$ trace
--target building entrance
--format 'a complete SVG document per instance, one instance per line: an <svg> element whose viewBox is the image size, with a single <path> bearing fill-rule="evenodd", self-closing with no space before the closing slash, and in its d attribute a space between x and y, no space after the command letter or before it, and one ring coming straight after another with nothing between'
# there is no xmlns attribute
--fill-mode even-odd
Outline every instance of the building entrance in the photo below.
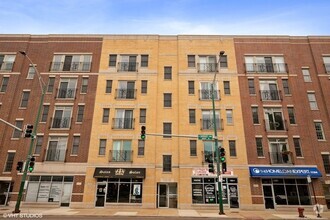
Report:
<svg viewBox="0 0 330 220"><path fill-rule="evenodd" d="M96 201L95 204L96 207L104 207L105 202L106 188L106 183L97 183Z"/></svg>
<svg viewBox="0 0 330 220"><path fill-rule="evenodd" d="M0 206L4 206L7 205L7 204L9 200L9 194L11 190L10 191L11 187L11 182L4 181L0 181Z"/></svg>
<svg viewBox="0 0 330 220"><path fill-rule="evenodd" d="M157 207L160 208L177 208L177 183L158 183L157 192Z"/></svg>

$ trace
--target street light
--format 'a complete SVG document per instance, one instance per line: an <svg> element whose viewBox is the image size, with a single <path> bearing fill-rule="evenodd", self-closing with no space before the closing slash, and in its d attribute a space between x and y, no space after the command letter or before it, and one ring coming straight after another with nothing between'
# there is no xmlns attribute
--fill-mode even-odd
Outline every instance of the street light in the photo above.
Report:
<svg viewBox="0 0 330 220"><path fill-rule="evenodd" d="M15 209L12 213L19 213L20 211L20 205L24 188L25 183L28 170L30 162L31 162L32 154L32 150L34 145L34 141L36 136L38 123L41 115L41 110L43 103L45 93L46 89L46 85L42 79L40 74L37 69L35 65L29 57L25 51L20 51L18 52L27 58L34 69L36 74L37 74L39 83L41 90L41 96L39 105L35 122L34 124L33 137L31 138L30 145L27 156L25 166L23 172L22 178L18 195L15 207Z"/></svg>
<svg viewBox="0 0 330 220"><path fill-rule="evenodd" d="M214 136L215 146L217 161L217 169L218 187L218 193L219 211L219 215L221 215L225 214L223 209L222 190L222 184L220 180L220 158L218 146L217 125L216 122L215 103L214 96L214 89L216 77L217 72L215 72L213 81L211 86L212 100L213 116L213 120ZM220 51L220 56L221 56L225 53L224 51ZM220 62L220 57L219 60ZM220 69L220 66L219 67Z"/></svg>

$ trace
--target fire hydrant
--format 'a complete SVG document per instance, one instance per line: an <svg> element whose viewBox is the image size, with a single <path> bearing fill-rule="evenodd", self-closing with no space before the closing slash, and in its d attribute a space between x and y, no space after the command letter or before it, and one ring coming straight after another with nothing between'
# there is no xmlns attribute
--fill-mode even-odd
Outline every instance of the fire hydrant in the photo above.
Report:
<svg viewBox="0 0 330 220"><path fill-rule="evenodd" d="M298 209L299 217L304 218L305 217L303 211L304 213L304 208L300 208L300 206Z"/></svg>

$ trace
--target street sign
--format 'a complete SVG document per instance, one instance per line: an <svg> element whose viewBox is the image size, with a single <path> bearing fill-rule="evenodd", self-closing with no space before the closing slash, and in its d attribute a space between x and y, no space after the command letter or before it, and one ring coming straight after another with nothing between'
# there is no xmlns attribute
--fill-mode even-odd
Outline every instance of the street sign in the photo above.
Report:
<svg viewBox="0 0 330 220"><path fill-rule="evenodd" d="M213 135L203 135L199 134L198 136L198 140L213 140Z"/></svg>

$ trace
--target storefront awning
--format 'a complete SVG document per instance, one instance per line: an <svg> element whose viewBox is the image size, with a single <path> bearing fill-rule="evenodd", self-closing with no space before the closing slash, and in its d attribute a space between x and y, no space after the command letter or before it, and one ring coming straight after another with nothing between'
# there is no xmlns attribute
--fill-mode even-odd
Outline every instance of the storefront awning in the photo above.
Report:
<svg viewBox="0 0 330 220"><path fill-rule="evenodd" d="M303 178L307 178L308 175L312 178L317 178L322 177L322 176L319 170L315 167L281 167L261 166L252 166L254 167L249 167L250 175L252 177L288 177Z"/></svg>
<svg viewBox="0 0 330 220"><path fill-rule="evenodd" d="M95 168L94 177L95 178L145 178L145 168Z"/></svg>

